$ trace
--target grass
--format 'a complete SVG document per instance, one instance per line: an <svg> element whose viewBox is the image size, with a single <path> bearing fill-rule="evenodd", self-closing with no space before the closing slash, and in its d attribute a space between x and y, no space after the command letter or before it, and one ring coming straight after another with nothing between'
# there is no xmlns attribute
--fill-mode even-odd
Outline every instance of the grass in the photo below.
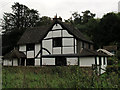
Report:
<svg viewBox="0 0 120 90"><path fill-rule="evenodd" d="M100 76L98 76L93 73L91 68L81 68L77 66L69 66L57 67L47 66L45 67L3 67L2 72L2 78L3 82L2 87L5 88L117 88L118 86L118 74L114 73L116 72L106 73Z"/></svg>

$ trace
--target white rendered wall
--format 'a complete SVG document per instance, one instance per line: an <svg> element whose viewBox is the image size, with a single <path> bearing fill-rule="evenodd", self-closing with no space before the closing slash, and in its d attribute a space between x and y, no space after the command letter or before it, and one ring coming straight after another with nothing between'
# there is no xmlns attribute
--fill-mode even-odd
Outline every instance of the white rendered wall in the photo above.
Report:
<svg viewBox="0 0 120 90"><path fill-rule="evenodd" d="M58 29L62 29L61 25L59 24L55 24L52 29L53 30Z"/></svg>
<svg viewBox="0 0 120 90"><path fill-rule="evenodd" d="M47 35L44 39L51 38L52 36L52 31L49 31Z"/></svg>
<svg viewBox="0 0 120 90"><path fill-rule="evenodd" d="M56 47L54 48L53 49L53 54L61 54L61 47Z"/></svg>
<svg viewBox="0 0 120 90"><path fill-rule="evenodd" d="M18 59L13 59L13 66L18 66Z"/></svg>
<svg viewBox="0 0 120 90"><path fill-rule="evenodd" d="M104 63L103 59L105 58L101 57L101 64L102 62L101 68L102 68L101 70L101 74L102 73L106 72L103 70L102 69L105 69L106 67L105 68Z"/></svg>
<svg viewBox="0 0 120 90"><path fill-rule="evenodd" d="M74 47L63 47L63 54L74 54Z"/></svg>
<svg viewBox="0 0 120 90"><path fill-rule="evenodd" d="M73 37L73 35L69 34L67 30L63 30L63 37Z"/></svg>
<svg viewBox="0 0 120 90"><path fill-rule="evenodd" d="M105 66L107 66L107 57L105 57L105 64L106 62Z"/></svg>
<svg viewBox="0 0 120 90"><path fill-rule="evenodd" d="M62 39L63 45L64 46L74 46L74 38L64 38Z"/></svg>
<svg viewBox="0 0 120 90"><path fill-rule="evenodd" d="M67 65L78 65L78 58L67 58Z"/></svg>
<svg viewBox="0 0 120 90"><path fill-rule="evenodd" d="M20 45L19 47L19 51L26 51L26 45Z"/></svg>
<svg viewBox="0 0 120 90"><path fill-rule="evenodd" d="M97 65L99 65L99 57L97 57Z"/></svg>
<svg viewBox="0 0 120 90"><path fill-rule="evenodd" d="M27 51L27 58L34 58L34 51Z"/></svg>
<svg viewBox="0 0 120 90"><path fill-rule="evenodd" d="M12 66L12 60L5 59L4 61L3 59L3 65L6 66Z"/></svg>
<svg viewBox="0 0 120 90"><path fill-rule="evenodd" d="M42 58L42 65L55 65L55 58Z"/></svg>
<svg viewBox="0 0 120 90"><path fill-rule="evenodd" d="M80 57L80 64L78 65L82 66L86 66L91 67L93 63L94 65L95 63L95 57Z"/></svg>
<svg viewBox="0 0 120 90"><path fill-rule="evenodd" d="M61 37L61 30L56 30L58 31L53 31L53 37Z"/></svg>
<svg viewBox="0 0 120 90"><path fill-rule="evenodd" d="M46 48L51 54L52 52L52 39L48 40L44 40L42 41L43 47L44 48ZM50 53L48 53L44 50L42 50L43 54L44 55L48 55Z"/></svg>
<svg viewBox="0 0 120 90"><path fill-rule="evenodd" d="M60 53L65 54L74 54L74 38L72 38L73 37L75 37L73 35L69 34L67 30L65 30L64 31L60 24L58 24L57 25L55 24L52 29L52 31L49 31L47 35L42 42L42 48L46 48L51 54L62 54ZM62 40L62 44L63 48L62 49L62 53L61 51L61 47L53 47L53 43L52 39L49 38L54 38L55 37L63 37ZM43 50L42 51L42 55L49 55L49 53L47 51ZM75 46L75 53L77 53L77 46ZM75 40L75 45L77 45L76 38ZM71 38L63 38L65 37L71 37ZM62 29L62 30L60 30L59 29ZM57 31L56 29L57 29L58 29Z"/></svg>
<svg viewBox="0 0 120 90"><path fill-rule="evenodd" d="M40 59L35 59L35 66L40 66Z"/></svg>
<svg viewBox="0 0 120 90"><path fill-rule="evenodd" d="M39 44L35 44L35 57L37 55L41 48L41 45ZM40 54L37 56L40 57Z"/></svg>
<svg viewBox="0 0 120 90"><path fill-rule="evenodd" d="M101 57L102 63L101 68L103 68L101 69L101 74L105 72L104 70L102 70L103 69L105 69L106 71L107 64L107 57L105 57L105 65L104 64L104 60L103 62L104 58L104 57Z"/></svg>

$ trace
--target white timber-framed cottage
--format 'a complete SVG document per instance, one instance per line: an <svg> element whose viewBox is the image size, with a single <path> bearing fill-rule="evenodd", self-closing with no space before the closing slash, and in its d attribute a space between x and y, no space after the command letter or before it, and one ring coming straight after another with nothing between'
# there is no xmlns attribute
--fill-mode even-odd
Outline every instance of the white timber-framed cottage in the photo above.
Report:
<svg viewBox="0 0 120 90"><path fill-rule="evenodd" d="M61 18L54 18L52 24L44 26L29 28L26 30L20 39L17 44L19 48L17 49L19 50L14 50L4 56L3 65L15 66L35 66L54 65L58 66L77 65L83 67L91 67L93 63L94 64L101 65L104 67L108 66L107 65L107 55L99 52L94 51L93 46L93 42L86 38L79 30L75 28L71 25L64 22L63 23ZM8 56L7 58L8 54L10 54L9 57ZM12 57L11 59L9 58Z"/></svg>

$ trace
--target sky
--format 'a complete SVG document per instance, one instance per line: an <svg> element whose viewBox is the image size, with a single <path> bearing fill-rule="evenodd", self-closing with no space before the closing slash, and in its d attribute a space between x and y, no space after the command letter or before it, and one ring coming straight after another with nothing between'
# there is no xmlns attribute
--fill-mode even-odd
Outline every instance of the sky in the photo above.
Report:
<svg viewBox="0 0 120 90"><path fill-rule="evenodd" d="M4 17L3 16L3 13L6 12L11 13L12 11L11 7L14 3L15 2L20 2L18 3L23 4L27 6L31 9L34 9L39 11L40 16L48 16L52 18L56 15L57 12L57 16L61 16L63 19L67 19L70 18L72 13L76 11L79 13L81 13L81 12L86 10L90 10L91 12L96 14L96 18L100 18L105 14L109 12L116 12L117 14L118 10L118 1L120 1L120 0L0 0L0 18Z"/></svg>

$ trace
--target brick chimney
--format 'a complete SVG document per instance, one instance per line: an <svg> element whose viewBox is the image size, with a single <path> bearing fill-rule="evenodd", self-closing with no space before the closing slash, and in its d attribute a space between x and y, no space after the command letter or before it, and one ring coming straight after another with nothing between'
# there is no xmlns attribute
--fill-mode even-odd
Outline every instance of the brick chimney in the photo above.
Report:
<svg viewBox="0 0 120 90"><path fill-rule="evenodd" d="M57 13L56 16L54 16L53 20L58 20L62 21L62 19L59 15L59 18L57 18Z"/></svg>

